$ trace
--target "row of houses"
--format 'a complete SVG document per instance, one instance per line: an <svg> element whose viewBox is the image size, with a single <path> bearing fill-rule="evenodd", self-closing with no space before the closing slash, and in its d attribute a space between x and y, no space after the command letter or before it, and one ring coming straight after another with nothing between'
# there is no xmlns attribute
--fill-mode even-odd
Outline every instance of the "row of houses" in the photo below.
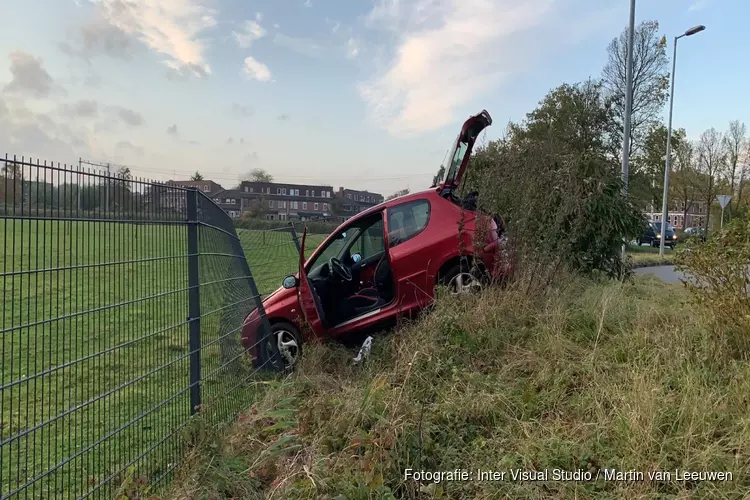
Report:
<svg viewBox="0 0 750 500"><path fill-rule="evenodd" d="M248 181L243 181L236 188L226 189L212 180L190 181L178 181L170 180L165 184L178 187L192 187L198 189L213 200L233 218L241 217L245 211L269 220L311 220L336 216L345 219L382 202L384 198L382 194L339 187L337 191L330 185L317 185ZM338 208L334 212L334 204Z"/></svg>
<svg viewBox="0 0 750 500"><path fill-rule="evenodd" d="M705 227L707 211L705 202L690 202L686 208L684 203L680 203L676 206L670 207L667 214L668 223L679 229L684 229L688 227ZM661 211L656 211L652 205L651 211L644 214L649 221L656 222L661 221L663 215Z"/></svg>

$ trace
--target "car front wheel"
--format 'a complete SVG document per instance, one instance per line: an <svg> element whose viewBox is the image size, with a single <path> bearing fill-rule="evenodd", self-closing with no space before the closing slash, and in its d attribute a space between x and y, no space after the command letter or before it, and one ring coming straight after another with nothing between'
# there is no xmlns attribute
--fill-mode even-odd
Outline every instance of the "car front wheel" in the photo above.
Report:
<svg viewBox="0 0 750 500"><path fill-rule="evenodd" d="M263 339L260 346L259 366L263 369L281 372L291 371L297 363L302 353L302 340L298 329L293 325L287 322L280 322L272 324L270 334Z"/></svg>
<svg viewBox="0 0 750 500"><path fill-rule="evenodd" d="M451 294L459 295L475 293L481 290L483 286L480 274L477 269L472 269L465 263L463 264L458 264L449 269L440 279L440 284L448 287Z"/></svg>

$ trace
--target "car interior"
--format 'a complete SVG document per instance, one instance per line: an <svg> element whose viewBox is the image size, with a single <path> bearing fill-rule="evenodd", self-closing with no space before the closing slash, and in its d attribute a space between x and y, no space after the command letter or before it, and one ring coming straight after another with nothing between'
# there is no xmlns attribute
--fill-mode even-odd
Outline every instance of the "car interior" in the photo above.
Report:
<svg viewBox="0 0 750 500"><path fill-rule="evenodd" d="M395 298L395 285L388 255L385 246L383 217L381 213L376 213L339 232L310 264L308 275L313 291L317 296L321 311L321 318L328 327L332 327L390 304ZM404 227L392 221L393 229L389 235L389 241L397 241L404 231Z"/></svg>

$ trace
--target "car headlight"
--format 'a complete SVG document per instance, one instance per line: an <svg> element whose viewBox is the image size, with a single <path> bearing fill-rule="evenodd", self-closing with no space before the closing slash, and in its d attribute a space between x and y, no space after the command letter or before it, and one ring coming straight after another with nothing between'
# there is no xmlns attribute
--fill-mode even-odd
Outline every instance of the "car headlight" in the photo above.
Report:
<svg viewBox="0 0 750 500"><path fill-rule="evenodd" d="M677 235L673 235L673 239L677 240L675 239L677 239Z"/></svg>
<svg viewBox="0 0 750 500"><path fill-rule="evenodd" d="M657 238L661 238L661 234L657 234L656 236Z"/></svg>

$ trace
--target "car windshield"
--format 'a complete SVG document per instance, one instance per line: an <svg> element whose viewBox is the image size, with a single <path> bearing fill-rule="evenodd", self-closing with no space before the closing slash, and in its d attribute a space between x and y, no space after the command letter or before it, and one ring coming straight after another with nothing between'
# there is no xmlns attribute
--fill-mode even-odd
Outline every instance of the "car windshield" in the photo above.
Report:
<svg viewBox="0 0 750 500"><path fill-rule="evenodd" d="M329 241L328 245L311 261L308 268L310 273L319 273L321 265L327 264L332 257L339 257L343 250L352 239L356 237L356 235L359 231L359 229L355 227L344 231L337 234L336 237Z"/></svg>
<svg viewBox="0 0 750 500"><path fill-rule="evenodd" d="M654 224L655 228L659 231L661 231L661 222L654 222ZM667 223L666 228L667 226L667 231L674 231L674 226L670 225L672 224Z"/></svg>

